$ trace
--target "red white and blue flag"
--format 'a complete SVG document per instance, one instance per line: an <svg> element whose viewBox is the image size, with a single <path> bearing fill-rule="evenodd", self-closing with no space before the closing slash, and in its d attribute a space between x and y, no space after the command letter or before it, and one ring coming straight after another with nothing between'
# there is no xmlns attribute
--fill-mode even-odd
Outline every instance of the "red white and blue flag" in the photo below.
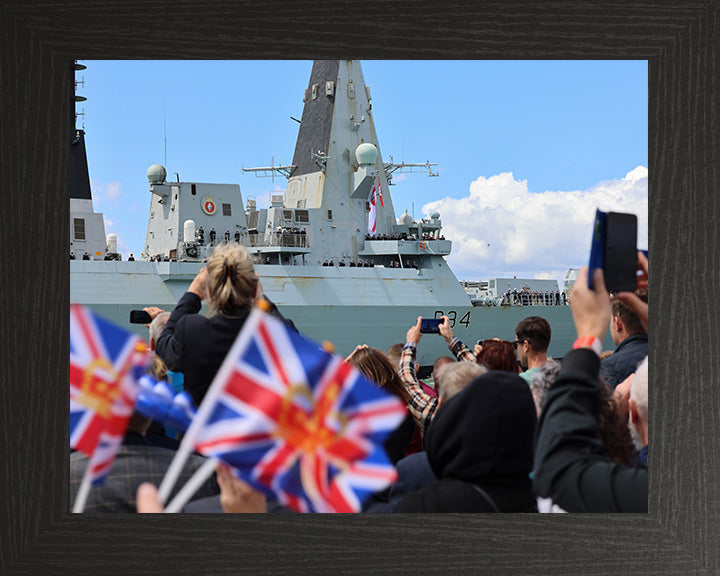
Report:
<svg viewBox="0 0 720 576"><path fill-rule="evenodd" d="M380 179L378 176L377 184L378 194L381 206L384 207L383 198L382 188Z"/></svg>
<svg viewBox="0 0 720 576"><path fill-rule="evenodd" d="M239 477L291 509L301 512L357 512L369 495L384 488L396 479L396 472L385 453L381 443L406 415L404 403L371 383L339 356L331 355L316 344L287 329L283 323L256 308L252 312L209 390L187 435L199 453L220 459L231 466Z"/></svg>
<svg viewBox="0 0 720 576"><path fill-rule="evenodd" d="M369 206L370 204L368 219L368 232L370 236L374 236L376 233L376 188L373 182L373 187L371 192Z"/></svg>
<svg viewBox="0 0 720 576"><path fill-rule="evenodd" d="M101 483L108 471L124 435L128 421L133 412L135 400L139 389L135 381L143 374L148 357L147 348L139 337L92 313L83 306L72 304L70 314L70 447L82 452L90 458L91 477L94 484Z"/></svg>

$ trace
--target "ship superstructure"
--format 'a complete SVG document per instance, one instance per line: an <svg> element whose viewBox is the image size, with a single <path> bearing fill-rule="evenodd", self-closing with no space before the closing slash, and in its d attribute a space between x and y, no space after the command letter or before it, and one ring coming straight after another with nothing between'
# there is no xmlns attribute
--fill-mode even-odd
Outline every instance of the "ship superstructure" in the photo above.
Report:
<svg viewBox="0 0 720 576"><path fill-rule="evenodd" d="M573 327L567 306L548 307L540 312L529 306L475 307L443 257L451 253L452 241L443 237L440 213L416 221L407 213L397 219L389 187L394 171L423 169L433 176L432 164L397 164L383 161L373 121L371 95L357 60L315 61L303 96L304 104L292 165L246 168L245 172L283 175L289 182L284 193L273 193L268 208L258 207L254 198L244 199L238 184L167 181L165 168L155 163L147 172L151 198L145 246L139 261L71 261L71 301L87 304L119 323L127 323L128 310L152 305L171 310L216 245L225 242L240 242L254 255L265 294L310 338L333 341L341 355L349 352L363 342L382 350L405 339L406 331L418 317L449 316L454 333L469 344L480 338L499 337L511 340L513 328L521 318L537 313L548 318L554 330L551 352L560 356L571 346ZM419 363L430 366L438 356L449 354L444 339L427 335L419 349ZM104 258L116 252L107 247Z"/></svg>

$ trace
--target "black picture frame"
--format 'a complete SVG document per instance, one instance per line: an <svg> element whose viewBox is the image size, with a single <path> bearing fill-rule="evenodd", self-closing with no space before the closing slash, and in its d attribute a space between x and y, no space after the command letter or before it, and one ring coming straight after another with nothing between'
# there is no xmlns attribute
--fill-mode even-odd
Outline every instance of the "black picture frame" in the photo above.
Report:
<svg viewBox="0 0 720 576"><path fill-rule="evenodd" d="M88 574L383 573L592 574L711 574L720 572L720 442L714 432L718 429L720 389L715 380L718 269L713 260L718 232L714 220L720 198L720 58L720 13L718 0L676 3L659 1L513 2L478 3L469 1L399 3L384 1L318 3L169 0L90 3L67 1L5 0L0 7L0 185L4 205L0 237L0 335L0 573ZM67 458L69 247L68 207L72 77L71 59L297 58L645 59L649 61L650 229L652 351L650 512L646 515L419 515L111 516L69 515Z"/></svg>

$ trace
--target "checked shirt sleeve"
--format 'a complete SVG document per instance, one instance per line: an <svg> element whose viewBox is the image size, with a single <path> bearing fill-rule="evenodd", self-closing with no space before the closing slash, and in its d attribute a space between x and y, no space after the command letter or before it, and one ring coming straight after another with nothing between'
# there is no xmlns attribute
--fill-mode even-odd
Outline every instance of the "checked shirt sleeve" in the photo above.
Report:
<svg viewBox="0 0 720 576"><path fill-rule="evenodd" d="M417 378L415 369L416 345L413 343L407 342L404 347L401 359L400 376L403 383L411 398L408 407L421 433L424 434L426 425L433 417L438 405L438 399L432 397L425 392Z"/></svg>
<svg viewBox="0 0 720 576"><path fill-rule="evenodd" d="M451 341L449 345L450 349L459 361L477 362L474 353L461 341L455 336Z"/></svg>

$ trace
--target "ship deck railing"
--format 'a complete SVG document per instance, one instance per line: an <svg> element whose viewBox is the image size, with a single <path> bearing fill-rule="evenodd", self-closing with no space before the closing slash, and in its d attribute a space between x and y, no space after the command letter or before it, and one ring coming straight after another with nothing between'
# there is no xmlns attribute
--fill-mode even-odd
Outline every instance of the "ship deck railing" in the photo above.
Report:
<svg viewBox="0 0 720 576"><path fill-rule="evenodd" d="M310 249L309 242L306 234L286 233L279 233L254 234L251 233L246 236L244 244L248 247L280 247L299 248Z"/></svg>
<svg viewBox="0 0 720 576"><path fill-rule="evenodd" d="M493 297L475 297L470 299L473 306L488 307L496 307L494 306L509 307L538 306L556 307L569 305L569 301L567 297L563 300L562 294L553 294L521 295L516 295Z"/></svg>

